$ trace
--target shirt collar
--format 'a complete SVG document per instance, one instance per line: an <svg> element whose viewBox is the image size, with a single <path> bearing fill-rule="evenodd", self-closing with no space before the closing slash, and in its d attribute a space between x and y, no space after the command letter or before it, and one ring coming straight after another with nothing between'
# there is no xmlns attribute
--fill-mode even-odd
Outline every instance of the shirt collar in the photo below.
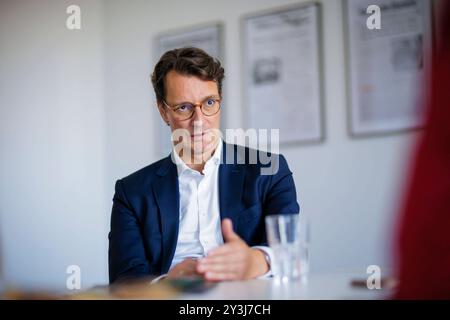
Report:
<svg viewBox="0 0 450 320"><path fill-rule="evenodd" d="M219 140L213 154L211 158L206 161L203 171L203 173L205 173L209 172L209 168L215 165L217 166L220 165L222 153L222 140L220 137ZM178 175L179 176L185 172L185 171L189 171L191 172L193 171L198 172L188 167L184 161L182 160L173 147L172 150L171 155L172 161L176 164Z"/></svg>

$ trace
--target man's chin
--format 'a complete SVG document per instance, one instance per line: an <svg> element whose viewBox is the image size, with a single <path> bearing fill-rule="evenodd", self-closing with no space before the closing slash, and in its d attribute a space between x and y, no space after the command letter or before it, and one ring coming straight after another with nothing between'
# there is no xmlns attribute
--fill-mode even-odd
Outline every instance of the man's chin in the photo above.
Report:
<svg viewBox="0 0 450 320"><path fill-rule="evenodd" d="M206 153L211 152L215 149L217 141L216 140L210 141L206 141L202 140L204 141L193 141L191 146L191 150L195 156L197 156L202 155Z"/></svg>

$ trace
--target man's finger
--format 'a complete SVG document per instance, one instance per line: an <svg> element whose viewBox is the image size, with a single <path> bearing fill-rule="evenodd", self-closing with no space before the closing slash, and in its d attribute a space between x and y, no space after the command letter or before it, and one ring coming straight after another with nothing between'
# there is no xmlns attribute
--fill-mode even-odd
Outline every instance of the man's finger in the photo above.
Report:
<svg viewBox="0 0 450 320"><path fill-rule="evenodd" d="M205 258L200 261L199 260L198 266L216 264L224 264L237 263L242 260L241 256L238 254L233 254L229 253L231 254L226 254L214 256L210 256Z"/></svg>
<svg viewBox="0 0 450 320"><path fill-rule="evenodd" d="M225 242L229 242L234 240L238 240L241 238L233 231L233 227L232 222L230 219L227 218L222 221L222 234Z"/></svg>
<svg viewBox="0 0 450 320"><path fill-rule="evenodd" d="M227 264L219 263L211 263L209 264L203 264L198 266L197 268L198 272L203 273L214 272L227 273L238 274L242 268L242 265L239 263L225 263Z"/></svg>
<svg viewBox="0 0 450 320"><path fill-rule="evenodd" d="M206 280L211 281L224 281L237 280L238 278L237 274L228 273L216 272L207 272L204 276Z"/></svg>
<svg viewBox="0 0 450 320"><path fill-rule="evenodd" d="M213 256L230 254L234 252L232 246L225 244L215 248L208 252L207 257L211 257ZM205 259L204 257L202 260Z"/></svg>

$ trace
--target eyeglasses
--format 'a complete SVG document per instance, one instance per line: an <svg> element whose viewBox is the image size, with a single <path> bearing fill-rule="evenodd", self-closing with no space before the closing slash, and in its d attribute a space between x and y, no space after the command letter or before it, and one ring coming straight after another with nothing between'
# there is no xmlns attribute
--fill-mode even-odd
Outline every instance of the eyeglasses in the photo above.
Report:
<svg viewBox="0 0 450 320"><path fill-rule="evenodd" d="M166 107L173 111L174 115L176 119L181 121L190 119L194 115L195 107L199 107L202 112L205 116L212 116L216 114L220 109L220 105L221 99L213 97L209 97L202 102L197 104L186 102L172 106L169 106L163 99L162 101Z"/></svg>

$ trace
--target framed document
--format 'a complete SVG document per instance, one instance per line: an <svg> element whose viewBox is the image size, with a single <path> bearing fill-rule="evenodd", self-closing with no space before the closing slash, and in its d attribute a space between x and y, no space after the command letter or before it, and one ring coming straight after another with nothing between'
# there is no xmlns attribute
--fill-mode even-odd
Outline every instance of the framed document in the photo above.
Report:
<svg viewBox="0 0 450 320"><path fill-rule="evenodd" d="M158 61L161 55L167 51L172 49L190 46L202 49L213 57L219 59L223 65L223 53L222 38L223 28L221 23L213 23L211 24L204 25L161 33L157 38L156 51L154 56L158 57L154 60ZM159 145L159 151L161 156L166 156L171 152L172 148L170 137L171 134L170 129L160 118L158 113L157 122Z"/></svg>
<svg viewBox="0 0 450 320"><path fill-rule="evenodd" d="M430 65L431 35L431 10L429 0L345 0L344 5L344 12L346 28L347 48L347 65L349 112L349 130L351 136L361 136L390 133L418 128L422 126L423 111L421 100L421 90L426 72ZM365 23L371 14L366 12L369 5L376 5L380 6L381 28L370 30Z"/></svg>
<svg viewBox="0 0 450 320"><path fill-rule="evenodd" d="M244 96L245 122L248 129L279 129L280 144L286 144L308 142L319 142L324 139L322 89L321 18L321 5L316 3L307 3L300 5L293 6L266 13L247 16L243 19L244 89Z"/></svg>

